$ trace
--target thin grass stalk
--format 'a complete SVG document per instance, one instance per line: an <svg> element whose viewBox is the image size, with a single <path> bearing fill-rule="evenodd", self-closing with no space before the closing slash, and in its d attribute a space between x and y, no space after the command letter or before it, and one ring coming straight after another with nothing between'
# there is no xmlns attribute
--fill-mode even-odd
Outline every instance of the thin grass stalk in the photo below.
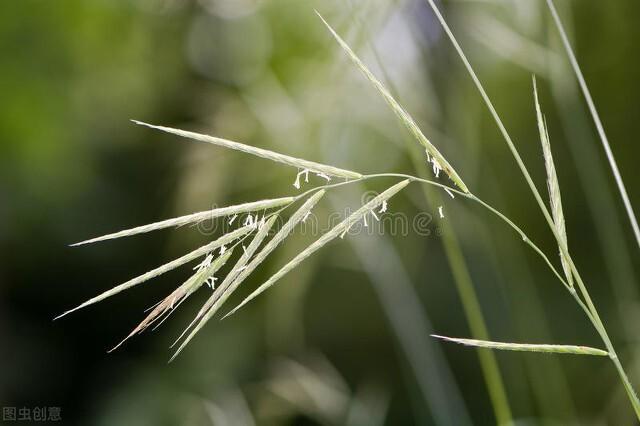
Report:
<svg viewBox="0 0 640 426"><path fill-rule="evenodd" d="M591 136L587 129L588 124L582 114L575 114L576 103L579 96L577 85L573 85L573 72L557 63L552 70L551 87L553 96L564 123L566 133L574 136L568 138L570 151L575 163L580 165L576 169L593 220L595 221L610 214L610 206L615 204L614 196L608 191L606 171L599 158L596 145L591 143ZM621 318L626 315L629 302L640 300L639 290L636 286L637 278L633 270L631 253L624 247L624 226L618 222L608 222L607 227L594 226L602 247L601 254L605 262L617 301ZM621 320L625 328L629 341L637 340L638 334L633 322Z"/></svg>
<svg viewBox="0 0 640 426"><path fill-rule="evenodd" d="M637 245L640 247L640 228L631 203L616 161L612 151L601 120L592 97L565 30L558 13L552 0L547 0L547 4L552 15L571 65L588 106L591 115L606 154L607 158L609 164L621 197L636 240Z"/></svg>
<svg viewBox="0 0 640 426"><path fill-rule="evenodd" d="M595 306L581 277L568 251L556 229L555 224L518 152L491 101L457 41L433 0L427 0L454 46L493 117L510 149L546 220L564 255L570 263L571 269L585 304L590 313L589 318L605 344L610 358L614 364L622 381L631 403L640 421L640 402L621 364Z"/></svg>

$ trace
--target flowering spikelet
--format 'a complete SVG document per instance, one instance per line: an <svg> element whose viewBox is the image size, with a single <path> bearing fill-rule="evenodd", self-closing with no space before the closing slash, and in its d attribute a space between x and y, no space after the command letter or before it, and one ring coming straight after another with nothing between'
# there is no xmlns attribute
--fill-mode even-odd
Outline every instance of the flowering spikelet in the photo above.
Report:
<svg viewBox="0 0 640 426"><path fill-rule="evenodd" d="M438 167L438 175L441 168L459 188L466 193L470 192L462 179L439 151L425 136L412 118L401 105L397 102L386 88L369 70L348 45L334 30L324 19L317 11L315 11L342 48L353 62L378 91L397 116L421 145L426 149L427 155L431 154L433 167L436 174L436 164Z"/></svg>

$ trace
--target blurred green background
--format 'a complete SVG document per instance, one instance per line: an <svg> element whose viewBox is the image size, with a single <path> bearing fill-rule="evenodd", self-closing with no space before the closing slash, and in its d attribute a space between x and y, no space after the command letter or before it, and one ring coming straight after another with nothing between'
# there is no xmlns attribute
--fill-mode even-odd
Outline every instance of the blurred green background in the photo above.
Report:
<svg viewBox="0 0 640 426"><path fill-rule="evenodd" d="M472 335L460 294L474 288L490 335L494 340L602 346L595 332L560 284L518 236L476 205L412 187L392 201L391 208L412 218L428 212L424 235L358 235L330 244L250 306L225 321L211 321L175 362L168 364L169 346L205 301L204 290L190 299L160 328L133 339L113 354L104 353L142 320L143 310L171 292L188 274L186 267L53 323L52 317L111 287L181 255L208 240L194 228L171 230L79 248L67 244L117 230L207 208L293 194L294 170L259 159L135 126L129 119L194 130L362 172L426 173L428 165L415 157L415 144L374 90L347 59L313 12L316 7L396 94L435 145L439 147L476 193L507 213L558 263L554 241L496 127L425 0L138 0L2 1L0 13L0 403L3 407L61 406L63 424L77 425L478 424L497 423L476 351L432 340L430 333L467 337ZM536 74L563 194L569 245L636 386L640 385L638 252L601 148L543 0L453 1L439 3L476 68L540 189L545 189L545 174L535 119L530 75ZM640 37L638 0L557 2L604 123L634 206L640 210L639 145ZM510 407L517 424L634 424L633 415L611 363L599 358L512 353L495 353ZM244 284L244 295L313 240L310 235L295 235ZM381 191L393 180L333 191L318 208L321 215L359 204L365 190ZM445 220L435 213L444 204Z"/></svg>

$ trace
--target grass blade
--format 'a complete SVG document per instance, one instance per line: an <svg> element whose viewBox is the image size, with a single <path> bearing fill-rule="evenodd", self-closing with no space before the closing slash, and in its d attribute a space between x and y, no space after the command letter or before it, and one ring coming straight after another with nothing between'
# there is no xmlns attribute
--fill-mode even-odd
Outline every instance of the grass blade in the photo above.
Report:
<svg viewBox="0 0 640 426"><path fill-rule="evenodd" d="M411 181L405 180L388 189L374 198L329 231L305 249L289 262L246 298L235 308L230 313L235 312L272 286L281 278L296 267L309 256L332 240L339 236L350 229L352 225L360 220L368 213L390 198L405 187Z"/></svg>
<svg viewBox="0 0 640 426"><path fill-rule="evenodd" d="M249 233L254 228L251 226L245 226L223 236L216 240L189 253L181 257L143 274L113 288L95 297L88 300L80 305L57 316L54 320L60 318L80 309L98 302L134 286L142 283L167 272L176 268L231 242Z"/></svg>
<svg viewBox="0 0 640 426"><path fill-rule="evenodd" d="M525 344L498 342L491 341L448 337L437 335L430 336L443 340L468 346L491 349L515 351L551 353L584 355L605 356L610 354L603 350L595 348L582 346L568 345L534 344Z"/></svg>
<svg viewBox="0 0 640 426"><path fill-rule="evenodd" d="M264 200L208 210L157 222L109 234L73 244L71 246L77 246L107 240L130 236L170 227L177 227L200 222L211 219L220 217L249 212L265 210L285 205L295 201L294 197L285 197L281 198Z"/></svg>
<svg viewBox="0 0 640 426"><path fill-rule="evenodd" d="M267 235L277 218L277 215L274 215L262 225L249 245L244 251L242 255L225 278L220 286L217 287L213 293L200 310L194 319L176 341L180 340L186 333L190 329L195 326L176 351L169 361L170 363L181 352L195 335L204 325L210 317L209 312L214 303L219 299L223 292L238 276L242 272L246 265Z"/></svg>
<svg viewBox="0 0 640 426"><path fill-rule="evenodd" d="M425 149L427 153L433 157L454 183L466 193L470 192L461 178L449 163L433 144L427 139L410 115L406 111L393 97L383 84L374 76L348 45L334 30L324 19L316 10L316 12L322 21L349 57L366 77L375 87L398 117L416 139Z"/></svg>
<svg viewBox="0 0 640 426"><path fill-rule="evenodd" d="M294 157L236 142L212 136L161 126L153 125L139 121L132 120L134 123L151 128L187 138L220 146L236 150L250 154L301 169L307 169L314 173L323 173L330 176L340 177L347 179L357 179L363 176L359 173Z"/></svg>
<svg viewBox="0 0 640 426"><path fill-rule="evenodd" d="M559 32L568 57L586 101L590 112L593 119L613 174L635 236L636 242L640 247L640 229L623 180L619 170L599 115L581 70L571 46L567 35L554 4L552 0L547 0L547 4L550 10L557 28Z"/></svg>
<svg viewBox="0 0 640 426"><path fill-rule="evenodd" d="M565 220L563 212L560 189L552 154L546 121L542 114L539 102L536 80L534 76L533 81L533 85L536 114L541 144L545 163L545 167L547 175L547 183L550 201L551 212L556 229L560 239L559 244L563 244L568 250ZM568 284L573 288L573 278L569 263L561 248L559 253L563 270Z"/></svg>

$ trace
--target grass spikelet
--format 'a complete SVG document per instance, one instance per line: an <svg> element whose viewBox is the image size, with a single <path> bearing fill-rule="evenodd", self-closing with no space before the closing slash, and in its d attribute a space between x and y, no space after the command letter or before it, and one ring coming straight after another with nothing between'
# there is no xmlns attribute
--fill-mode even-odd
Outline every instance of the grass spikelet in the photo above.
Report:
<svg viewBox="0 0 640 426"><path fill-rule="evenodd" d="M195 323L196 325L182 343L171 358L170 363L178 355L195 335L204 325L210 317L209 311L214 304L220 297L224 291L238 276L245 268L245 266L267 236L278 216L274 215L259 227L258 231L248 247L244 248L243 253L221 284L217 287L213 293L200 310L194 319L185 330L178 338L178 341Z"/></svg>
<svg viewBox="0 0 640 426"><path fill-rule="evenodd" d="M350 229L352 225L362 219L364 216L390 198L405 187L411 180L404 180L388 189L374 198L314 242L301 252L247 297L235 308L227 315L229 315L235 312L272 286L285 275L296 267L303 261L329 242Z"/></svg>
<svg viewBox="0 0 640 426"><path fill-rule="evenodd" d="M533 85L536 113L539 132L543 153L547 178L547 185L549 194L552 218L562 244L567 248L567 238L565 220L562 207L560 188L551 150L546 121L542 114L539 102L536 80L534 76L533 81ZM573 277L571 271L570 264L560 248L559 253L563 270L568 283L573 288Z"/></svg>
<svg viewBox="0 0 640 426"><path fill-rule="evenodd" d="M229 249L219 257L212 261L210 265L199 270L188 279L161 302L157 305L137 327L119 343L107 352L112 352L120 346L127 340L134 335L140 333L150 326L164 315L168 315L193 293L203 285L209 277L213 276L226 262L232 254L233 250Z"/></svg>
<svg viewBox="0 0 640 426"><path fill-rule="evenodd" d="M429 141L409 114L393 97L383 84L379 81L353 51L349 46L335 31L317 11L316 12L322 21L349 57L365 76L374 86L382 96L397 116L421 145L425 148L426 152L436 160L438 166L442 168L454 183L466 193L470 192L461 178L449 163L433 144Z"/></svg>
<svg viewBox="0 0 640 426"><path fill-rule="evenodd" d="M295 227L311 210L324 194L325 190L321 190L309 198L290 218L287 222L256 256L250 263L234 281L215 304L211 310L210 315L214 315L220 307L237 288L251 273L258 265L262 263L271 252L292 232ZM232 314L234 310L224 316L223 319Z"/></svg>
<svg viewBox="0 0 640 426"><path fill-rule="evenodd" d="M610 354L603 350L595 348L582 346L568 345L534 344L525 344L498 342L472 339L454 338L437 335L430 336L443 340L468 346L491 349L528 352L556 353L561 354L593 355L596 356L607 356Z"/></svg>
<svg viewBox="0 0 640 426"><path fill-rule="evenodd" d="M153 125L132 119L134 123L183 137L220 146L250 154L301 169L307 169L314 173L322 173L329 176L340 177L348 179L357 179L363 176L359 173L294 157L286 155L221 138L173 128Z"/></svg>
<svg viewBox="0 0 640 426"><path fill-rule="evenodd" d="M109 234L73 244L71 246L77 246L107 240L130 236L170 227L179 227L184 225L197 223L215 218L244 213L265 210L286 205L294 201L294 197L285 197L281 198L264 200L208 210L157 222Z"/></svg>
<svg viewBox="0 0 640 426"><path fill-rule="evenodd" d="M75 311L103 300L134 286L142 283L167 272L185 264L222 246L226 245L239 238L249 233L254 228L251 226L245 226L223 236L216 240L191 252L161 266L145 273L113 288L95 297L88 300L80 305L57 316L54 320L67 315Z"/></svg>

